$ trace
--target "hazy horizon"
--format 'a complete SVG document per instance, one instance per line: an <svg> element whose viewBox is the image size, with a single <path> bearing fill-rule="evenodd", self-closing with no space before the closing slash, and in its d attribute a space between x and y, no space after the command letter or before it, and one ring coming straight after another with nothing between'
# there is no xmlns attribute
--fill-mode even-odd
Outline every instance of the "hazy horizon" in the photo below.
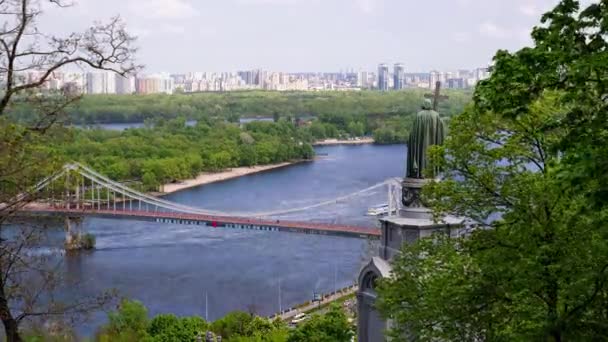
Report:
<svg viewBox="0 0 608 342"><path fill-rule="evenodd" d="M129 32L138 36L138 61L146 66L145 72L232 71L250 69L261 69L291 72L335 72L349 69L374 71L379 63L404 63L406 72L427 72L433 69L442 70L470 69L486 66L498 49L516 50L531 43L529 35L534 25L538 24L542 13L556 4L558 0L436 0L420 1L398 0L239 0L209 1L179 0L77 0L76 5L68 9L46 8L47 12L40 25L59 32L82 31L96 20L107 21L111 16L119 15L126 21Z"/></svg>

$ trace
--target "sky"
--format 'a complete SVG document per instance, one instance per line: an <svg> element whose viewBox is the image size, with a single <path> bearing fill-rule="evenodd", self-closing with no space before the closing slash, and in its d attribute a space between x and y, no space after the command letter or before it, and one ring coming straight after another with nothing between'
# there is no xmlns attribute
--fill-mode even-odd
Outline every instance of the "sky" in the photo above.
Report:
<svg viewBox="0 0 608 342"><path fill-rule="evenodd" d="M542 13L555 5L558 0L75 0L75 5L68 9L47 8L39 25L59 32L82 31L95 21L105 21L118 14L126 21L129 32L138 36L137 62L145 65L145 72L231 71L261 68L267 70L291 72L320 71L328 72L349 69L375 70L379 63L405 63L406 72L426 72L433 69L442 70L468 69L487 66L498 49L516 50L532 43L529 35L533 26L538 24Z"/></svg>

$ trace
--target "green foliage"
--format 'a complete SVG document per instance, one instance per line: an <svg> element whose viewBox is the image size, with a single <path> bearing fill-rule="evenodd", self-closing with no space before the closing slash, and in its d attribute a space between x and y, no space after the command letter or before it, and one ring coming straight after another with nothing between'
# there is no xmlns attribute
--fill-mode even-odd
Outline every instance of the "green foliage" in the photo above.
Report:
<svg viewBox="0 0 608 342"><path fill-rule="evenodd" d="M35 324L33 326L29 326L21 331L21 336L24 342L71 342L79 340L74 332L68 324L56 322L51 329L52 329L52 334L48 328L43 328Z"/></svg>
<svg viewBox="0 0 608 342"><path fill-rule="evenodd" d="M102 330L97 339L102 342L109 341L129 342L132 341L142 341L148 337L146 330L149 323L147 310L144 305L137 301L122 300L117 311L108 313L108 324Z"/></svg>
<svg viewBox="0 0 608 342"><path fill-rule="evenodd" d="M86 233L82 238L81 245L83 249L88 250L94 249L96 244L96 236L90 233Z"/></svg>
<svg viewBox="0 0 608 342"><path fill-rule="evenodd" d="M431 183L423 192L438 218L446 214L468 218L479 227L470 237L463 239L434 238L406 246L394 262L393 278L383 281L379 287L381 311L394 322L391 334L396 342L413 337L421 341L453 340L464 341L587 341L604 340L608 333L608 227L606 159L608 142L606 88L608 65L605 36L607 28L608 2L595 3L580 12L576 1L563 0L554 10L543 16L544 24L534 30L535 47L523 49L513 54L503 51L497 52L492 76L476 88L473 105L450 121L450 133L444 146L432 148L432 163L444 171L444 181Z"/></svg>
<svg viewBox="0 0 608 342"><path fill-rule="evenodd" d="M181 318L171 314L160 314L149 320L147 314L147 309L140 303L135 301L123 300L117 311L108 314L109 323L100 330L96 337L97 341L125 341L168 342L195 341L197 336L205 337L207 331L211 331L217 336L222 336L222 341L237 342L275 342L298 341L325 342L349 342L354 335L353 328L341 308L337 305L332 306L328 312L322 316L315 315L310 320L291 331L284 322L279 320L271 321L265 318L238 311L230 313L224 317L210 324L197 316Z"/></svg>
<svg viewBox="0 0 608 342"><path fill-rule="evenodd" d="M353 327L348 321L347 317L341 308L336 305L332 305L329 310L325 315L314 315L302 324L298 326L295 330L291 331L287 340L289 342L346 342L350 341L354 335L354 331Z"/></svg>
<svg viewBox="0 0 608 342"><path fill-rule="evenodd" d="M403 143L407 141L407 134L401 134L393 128L385 127L376 129L373 133L374 141L378 144L390 144Z"/></svg>
<svg viewBox="0 0 608 342"><path fill-rule="evenodd" d="M68 137L59 129L52 127L43 134L38 131L29 129L4 117L0 117L0 165L0 203L8 203L13 200L15 196L25 191L29 191L31 186L52 173L60 167L61 163L60 153L51 147L53 143L66 141Z"/></svg>
<svg viewBox="0 0 608 342"><path fill-rule="evenodd" d="M73 129L74 141L69 144L60 145L56 152L66 160L75 160L89 165L113 179L120 180L140 180L145 190L157 191L160 185L175 181L194 177L203 171L218 171L232 167L283 162L292 160L309 159L314 156L314 152L304 136L300 135L293 124L285 122L258 122L249 124L242 129L236 125L220 122L201 123L193 127L186 127L183 120L176 120L154 128L131 129L121 132L98 130L87 130Z"/></svg>
<svg viewBox="0 0 608 342"><path fill-rule="evenodd" d="M88 95L68 110L71 123L88 124L153 121L157 123L181 117L200 121L215 118L235 123L242 117L266 117L278 122L285 118L292 118L312 116L320 118L324 123L330 123L339 131L348 132L348 124L353 121L364 123L366 132L371 132L378 127L368 118L406 114L410 115L419 109L422 96L427 90L412 89L398 92L380 92L372 91L350 92L285 92L251 91L219 93L132 95ZM442 114L449 116L459 113L470 98L470 93L465 91L447 90L450 100L441 102L439 110ZM32 114L25 103L11 109L11 117L27 120Z"/></svg>
<svg viewBox="0 0 608 342"><path fill-rule="evenodd" d="M311 127L302 129L316 139L371 135L379 128L389 128L395 131L393 142L404 142L407 135L407 125L403 125L404 120L410 120L419 109L424 90L413 89L399 92L377 92L373 91L353 92L262 92L257 91L222 93L133 95L87 95L76 105L68 109L70 122L77 124L120 123L125 122L145 122L147 127L160 126L173 130L181 129L186 119L198 120L199 125L213 126L218 122L238 123L241 117L260 117L273 118L275 123L290 122L296 118L317 118ZM441 102L439 110L442 115L449 117L460 112L469 101L472 94L466 91L448 90L449 100ZM11 117L21 121L32 121L27 104L21 104L11 109Z"/></svg>
<svg viewBox="0 0 608 342"><path fill-rule="evenodd" d="M513 54L500 50L495 57L495 64L492 77L481 84L475 95L477 107L505 115L515 116L524 115L528 112L530 104L543 95L544 90L556 90L563 93L562 102L567 114L562 124L569 129L558 148L564 152L565 162L572 166L562 170L563 179L576 187L578 191L594 198L592 210L605 207L608 196L608 165L605 157L608 153L608 135L606 129L608 118L608 102L605 97L608 86L608 56L606 52L608 45L608 4L604 1L590 2L586 8L581 8L579 1L563 0L551 11L542 17L542 24L535 28L532 34L535 43L535 47L523 49Z"/></svg>
<svg viewBox="0 0 608 342"><path fill-rule="evenodd" d="M489 326L490 317L479 314L478 320L471 319L466 313L473 307L478 306L483 309L483 299L473 291L466 288L467 285L477 290L479 285L479 268L472 258L460 252L462 241L438 234L434 239L424 239L411 246L404 248L393 264L394 277L381 282L379 291L381 295L378 307L396 321L391 334L396 341L408 341L414 339L421 341L434 341L438 340L455 341L474 341L478 337L482 340L493 340L478 334Z"/></svg>
<svg viewBox="0 0 608 342"><path fill-rule="evenodd" d="M162 314L156 316L151 320L147 330L150 337L149 341L160 342L185 341L195 341L197 336L204 336L208 328L208 324L201 318L196 316L192 317L177 318L176 316L169 314Z"/></svg>

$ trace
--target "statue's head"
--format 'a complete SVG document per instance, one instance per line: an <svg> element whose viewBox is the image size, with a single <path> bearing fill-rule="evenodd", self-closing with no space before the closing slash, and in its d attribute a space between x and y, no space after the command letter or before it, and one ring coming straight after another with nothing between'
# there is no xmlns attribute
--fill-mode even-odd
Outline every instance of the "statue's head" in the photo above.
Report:
<svg viewBox="0 0 608 342"><path fill-rule="evenodd" d="M424 99L422 106L422 109L427 110L431 110L432 108L432 103L430 99Z"/></svg>

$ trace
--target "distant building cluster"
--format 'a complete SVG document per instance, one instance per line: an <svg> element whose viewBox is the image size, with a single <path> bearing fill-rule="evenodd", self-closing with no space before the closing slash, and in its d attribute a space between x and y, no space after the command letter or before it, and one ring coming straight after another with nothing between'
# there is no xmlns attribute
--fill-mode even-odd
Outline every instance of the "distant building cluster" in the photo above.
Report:
<svg viewBox="0 0 608 342"><path fill-rule="evenodd" d="M382 91L397 90L409 88L433 88L437 81L441 81L443 88L460 89L470 88L489 76L488 68L478 68L474 70L460 70L447 72L434 70L427 73L408 73L404 64L398 63L391 66L383 63L379 65L376 72L361 70L357 72L352 69L333 73L289 73L260 70L252 70L233 72L193 72L182 74L171 74L165 73L131 76L123 76L110 72L101 71L84 73L70 72L54 72L42 88L53 90L63 89L74 93L91 94L156 94L160 93L171 94L179 92L191 93L196 92L221 92L241 90L306 91L325 90L351 90L374 89ZM18 75L17 83L36 80L40 75L34 71Z"/></svg>
<svg viewBox="0 0 608 342"><path fill-rule="evenodd" d="M364 89L377 89L382 91L395 90L399 90L407 88L433 88L438 80L444 88L457 89L473 88L479 81L489 77L489 68L478 68L474 70L464 70L450 71L446 72L434 70L427 73L406 73L404 64L400 63L396 63L391 70L388 65L383 63L378 66L377 76L367 71L360 71L357 78L358 80L357 86Z"/></svg>

